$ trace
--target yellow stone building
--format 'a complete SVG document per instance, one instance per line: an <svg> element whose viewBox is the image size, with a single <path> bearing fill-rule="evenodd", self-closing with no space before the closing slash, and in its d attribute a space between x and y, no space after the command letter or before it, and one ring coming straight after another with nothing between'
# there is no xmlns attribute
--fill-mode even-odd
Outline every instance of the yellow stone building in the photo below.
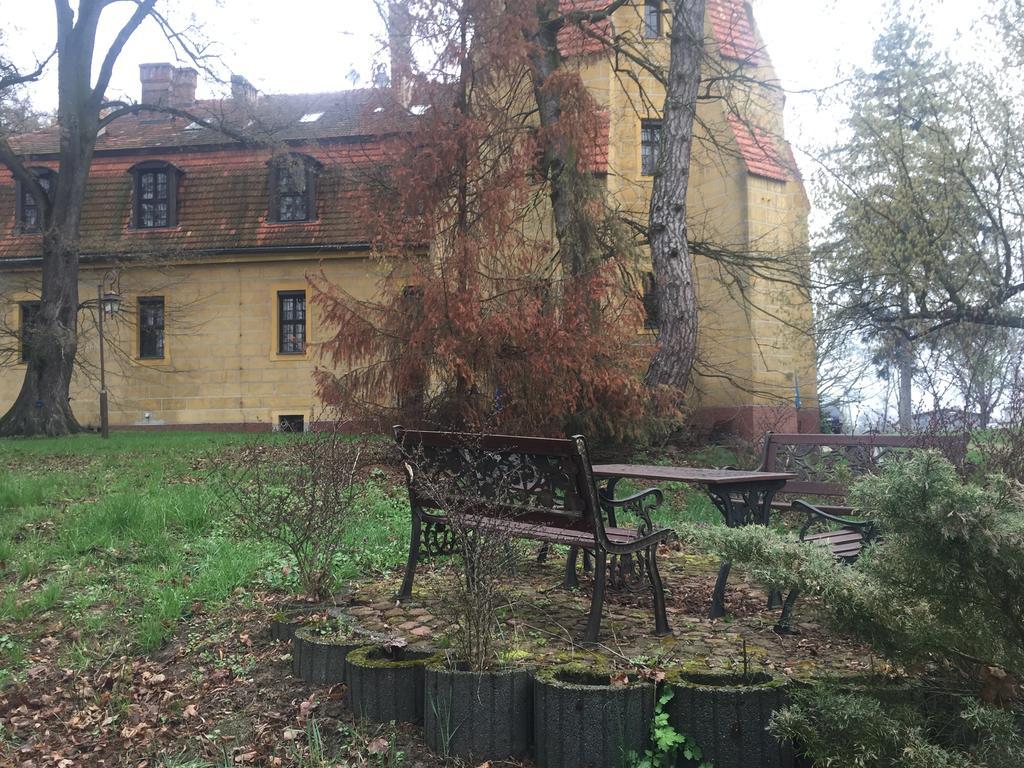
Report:
<svg viewBox="0 0 1024 768"><path fill-rule="evenodd" d="M276 151L251 149L188 121L151 113L112 122L98 142L82 224L81 299L112 289L123 297L121 312L106 321L107 375L112 427L201 427L262 429L310 424L319 411L312 384L316 342L325 336L306 276L320 272L355 296L370 297L379 290L379 279L358 212L361 192L351 186L346 168L380 161L383 137L396 126L384 123L382 92L369 89L310 95L260 95L242 78L233 78L231 99L196 103L196 72L166 64L145 64L140 69L143 103L163 102L207 114L248 115L246 128L272 136ZM782 98L747 4L739 0L708 0L708 73L720 81L700 102L689 202L691 237L748 257L799 253L806 245L807 199L782 135ZM707 425L751 435L766 428L817 431L814 349L804 332L811 319L810 300L789 281L729 273L717 260L697 256L701 357L692 397ZM623 74L586 34L565 40L564 48L608 118L601 163L610 201L626 215L645 221L663 92L653 77L638 71L639 83ZM21 335L38 301L40 244L34 203L7 173L0 173L0 365L0 408L6 409L17 395L24 372ZM81 317L80 367L71 392L76 417L86 426L98 423L96 306L85 305ZM642 0L617 12L611 22L616 32L634 31L638 48L668 62L667 22L658 1ZM43 179L56 168L54 129L19 137L15 146ZM577 7L589 0L566 0Z"/></svg>

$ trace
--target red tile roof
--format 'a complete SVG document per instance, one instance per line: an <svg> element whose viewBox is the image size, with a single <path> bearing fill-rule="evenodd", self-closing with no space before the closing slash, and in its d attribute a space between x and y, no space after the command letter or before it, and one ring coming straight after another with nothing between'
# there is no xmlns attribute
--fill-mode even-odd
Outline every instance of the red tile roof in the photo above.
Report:
<svg viewBox="0 0 1024 768"><path fill-rule="evenodd" d="M758 176L784 182L797 179L795 162L789 149L788 144L774 137L768 132L755 126L735 115L729 115L729 124L749 173Z"/></svg>
<svg viewBox="0 0 1024 768"><path fill-rule="evenodd" d="M276 94L260 96L254 103L230 99L198 101L184 110L215 125L224 125L258 142L269 144L376 135L401 129L412 116L395 103L389 89L358 89L348 91L314 94ZM97 140L96 152L232 144L232 140L222 132L201 127L186 119L151 113L124 116L111 123ZM53 127L12 138L12 144L18 153L43 154L57 152L59 128Z"/></svg>
<svg viewBox="0 0 1024 768"><path fill-rule="evenodd" d="M394 102L388 89L365 89L323 94L262 96L254 102L228 100L198 102L187 110L216 124L227 124L264 146L243 146L218 131L194 126L193 121L157 114L127 115L113 122L99 139L82 214L81 251L83 255L165 254L289 247L331 248L364 244L370 237L364 206L367 194L367 168L381 167L389 134L407 128L414 115ZM324 164L317 183L318 219L309 223L268 223L268 163L273 147L304 152ZM173 163L182 173L178 194L178 227L148 230L129 228L132 188L131 166L148 159ZM14 177L0 168L0 258L39 256L41 236L17 233ZM52 165L58 141L57 127L15 137L10 142L35 165Z"/></svg>
<svg viewBox="0 0 1024 768"><path fill-rule="evenodd" d="M720 53L723 57L757 64L763 63L765 59L764 51L759 47L754 24L748 6L747 0L707 0L706 12L710 21L713 35L718 44Z"/></svg>
<svg viewBox="0 0 1024 768"><path fill-rule="evenodd" d="M304 146L302 150L325 165L317 184L318 219L310 222L279 223L267 222L269 150L213 147L175 154L155 150L144 154L98 156L94 161L82 214L81 247L82 255L159 255L173 258L178 254L263 248L314 247L327 249L365 243L370 237L365 209L368 192L361 169L378 167L385 156L384 144L378 140ZM134 229L129 227L132 190L131 166L149 158L169 161L182 171L178 195L178 226L165 229ZM0 258L40 256L41 235L15 234L15 186L9 173L0 173Z"/></svg>
<svg viewBox="0 0 1024 768"><path fill-rule="evenodd" d="M559 49L563 56L570 57L598 54L606 50L606 46L603 40L610 39L615 32L610 18L593 25L585 22L578 24L568 24L559 31L558 38ZM598 11L608 6L608 0L560 0L560 10L564 13L575 11Z"/></svg>

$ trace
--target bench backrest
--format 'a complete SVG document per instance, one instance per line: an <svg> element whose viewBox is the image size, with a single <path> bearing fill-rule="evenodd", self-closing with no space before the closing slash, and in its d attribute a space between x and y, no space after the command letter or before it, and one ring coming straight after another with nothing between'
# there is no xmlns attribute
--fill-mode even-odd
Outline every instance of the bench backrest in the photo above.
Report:
<svg viewBox="0 0 1024 768"><path fill-rule="evenodd" d="M443 513L464 512L500 517L534 516L594 530L599 537L604 537L598 497L585 440L581 435L566 439L411 430L396 425L394 432L405 463L411 503L423 509L439 510Z"/></svg>
<svg viewBox="0 0 1024 768"><path fill-rule="evenodd" d="M786 494L798 494L831 497L846 497L849 483L865 475L876 473L887 462L906 454L911 449L935 448L957 465L962 461L966 448L966 438L962 436L930 435L895 435L881 434L845 435L774 433L766 432L761 467L761 471L785 471L797 474L797 479L788 481L780 492Z"/></svg>

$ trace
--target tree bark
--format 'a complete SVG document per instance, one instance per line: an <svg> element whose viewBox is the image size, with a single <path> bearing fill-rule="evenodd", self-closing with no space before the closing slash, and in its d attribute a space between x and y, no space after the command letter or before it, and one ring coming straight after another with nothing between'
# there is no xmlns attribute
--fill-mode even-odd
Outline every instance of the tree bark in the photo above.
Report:
<svg viewBox="0 0 1024 768"><path fill-rule="evenodd" d="M580 171L570 157L581 149L564 141L549 143L545 148L543 165L550 188L549 195L562 268L565 275L578 276L587 272L599 251L593 222L587 212L587 207L593 185L588 175ZM566 22L558 0L542 0L537 4L538 26L525 36L535 45L531 58L533 87L541 127L554 134L562 117L562 95L557 87L552 87L552 79L563 65L563 58L558 46L558 34Z"/></svg>
<svg viewBox="0 0 1024 768"><path fill-rule="evenodd" d="M0 436L25 435L59 436L82 431L71 409L69 394L77 350L78 270L78 254L63 247L59 233L51 228L44 238L42 295L38 317L28 337L26 373L19 394L11 408L0 420Z"/></svg>
<svg viewBox="0 0 1024 768"><path fill-rule="evenodd" d="M102 0L80 0L76 13L66 0L55 0L56 15L58 83L59 166L54 187L49 195L32 182L32 175L7 142L0 138L0 159L19 179L28 179L42 211L43 242L40 310L30 333L25 378L13 406L0 420L0 436L21 435L64 435L82 430L70 406L70 389L78 343L80 218L100 123L100 110L113 68L125 44L141 23L153 10L156 0L141 0L104 53L94 86L93 78L97 31L101 15L109 3Z"/></svg>
<svg viewBox="0 0 1024 768"><path fill-rule="evenodd" d="M688 384L697 350L697 311L692 258L687 242L686 195L689 182L694 119L701 72L705 0L674 0L673 9L669 68L661 133L660 161L655 173L649 215L649 230L659 323L657 348L646 375L648 385L667 385L683 390Z"/></svg>

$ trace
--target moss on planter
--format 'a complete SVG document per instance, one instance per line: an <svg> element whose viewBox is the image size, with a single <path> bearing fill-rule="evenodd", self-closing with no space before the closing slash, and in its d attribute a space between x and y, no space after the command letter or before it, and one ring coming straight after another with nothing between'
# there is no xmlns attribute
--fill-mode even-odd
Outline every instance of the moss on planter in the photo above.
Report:
<svg viewBox="0 0 1024 768"><path fill-rule="evenodd" d="M726 690L733 690L739 688L764 690L785 687L789 685L789 679L782 677L776 677L764 672L756 672L745 675L738 673L715 671L674 670L667 673L665 682L677 687L698 687L703 689L712 688Z"/></svg>
<svg viewBox="0 0 1024 768"><path fill-rule="evenodd" d="M534 723L535 759L539 768L595 768L602 765L617 768L627 765L632 755L641 754L647 744L655 703L655 684L635 677L626 684L612 683L619 673L607 667L570 664L544 668L535 672L534 695Z"/></svg>
<svg viewBox="0 0 1024 768"><path fill-rule="evenodd" d="M405 647L369 646L363 645L350 652L348 661L364 668L400 668L418 666L423 666L427 661L444 658L437 652L411 650Z"/></svg>
<svg viewBox="0 0 1024 768"><path fill-rule="evenodd" d="M597 663L587 664L574 662L540 667L534 671L535 678L546 683L559 684L568 687L609 687L613 685L612 678L618 674L625 674L616 671L614 668ZM640 681L640 677L634 676L628 682ZM618 684L614 687L624 687Z"/></svg>
<svg viewBox="0 0 1024 768"><path fill-rule="evenodd" d="M445 756L456 756L468 759L475 763L491 760L524 758L530 751L533 741L533 682L529 669L508 667L482 672L472 672L463 664L453 663L444 657L427 662L425 669L424 726L427 743L433 751Z"/></svg>
<svg viewBox="0 0 1024 768"><path fill-rule="evenodd" d="M406 722L419 722L423 717L424 693L424 664L440 658L440 653L379 646L362 646L349 652L346 661L349 689L349 704L353 712L360 717L379 722L399 721Z"/></svg>

